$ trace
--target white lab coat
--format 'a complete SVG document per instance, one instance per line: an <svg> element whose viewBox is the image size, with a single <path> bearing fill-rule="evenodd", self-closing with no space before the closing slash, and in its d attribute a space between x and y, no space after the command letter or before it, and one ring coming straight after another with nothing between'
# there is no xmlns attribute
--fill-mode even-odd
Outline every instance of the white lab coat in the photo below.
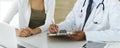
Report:
<svg viewBox="0 0 120 48"><path fill-rule="evenodd" d="M29 1L30 0L15 0L12 7L11 7L4 20L3 21L7 23L9 23L17 12L19 13L19 27L21 28L28 27L31 14L31 7ZM43 32L47 30L48 30L49 25L53 23L51 22L54 22L54 12L55 4L55 0L44 0L45 9L46 17L45 24L41 26L40 27L42 31Z"/></svg>
<svg viewBox="0 0 120 48"><path fill-rule="evenodd" d="M102 5L98 6L100 7L96 9L96 5L97 7L99 3L97 3L92 10L92 11L88 19L84 28L84 31L86 36L86 40L89 41L120 41L120 8L119 1L117 0L104 0L105 9L103 12L102 7L103 9ZM77 0L77 1L72 11L70 12L65 20L59 24L58 23L59 29L59 30L64 29L66 29L68 31L78 30L82 30L82 29L84 22L86 14L86 9L88 5L88 1L90 0L87 0L86 5L85 3L85 7L83 7L83 14L82 16L81 11L84 0ZM97 0L101 3L103 1L101 0ZM95 23L96 22L98 23Z"/></svg>

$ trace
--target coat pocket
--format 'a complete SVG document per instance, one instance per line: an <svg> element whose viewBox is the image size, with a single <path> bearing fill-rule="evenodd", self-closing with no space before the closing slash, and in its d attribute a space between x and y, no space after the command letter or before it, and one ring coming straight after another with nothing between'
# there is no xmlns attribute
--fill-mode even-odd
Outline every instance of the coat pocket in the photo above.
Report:
<svg viewBox="0 0 120 48"><path fill-rule="evenodd" d="M102 23L104 19L103 20L104 16L104 11L100 11L96 12L96 14L94 15L93 22L95 24L101 24Z"/></svg>

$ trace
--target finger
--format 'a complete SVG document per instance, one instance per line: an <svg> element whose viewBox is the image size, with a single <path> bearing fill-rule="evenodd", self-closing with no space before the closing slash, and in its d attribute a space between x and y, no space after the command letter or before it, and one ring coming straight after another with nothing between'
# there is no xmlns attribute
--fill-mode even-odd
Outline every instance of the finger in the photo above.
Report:
<svg viewBox="0 0 120 48"><path fill-rule="evenodd" d="M19 31L18 35L21 37L25 36L25 33L22 32L24 32L24 28L20 28L22 29L19 29Z"/></svg>
<svg viewBox="0 0 120 48"><path fill-rule="evenodd" d="M26 34L24 30L23 29L20 33L20 37L25 37L26 35Z"/></svg>
<svg viewBox="0 0 120 48"><path fill-rule="evenodd" d="M55 31L53 32L58 32L58 26L56 25L54 25L54 29Z"/></svg>
<svg viewBox="0 0 120 48"><path fill-rule="evenodd" d="M50 28L50 32L52 33L56 33L57 31L56 27L52 25Z"/></svg>
<svg viewBox="0 0 120 48"><path fill-rule="evenodd" d="M28 36L28 33L24 30L22 30L20 33L21 38L22 37L24 37Z"/></svg>
<svg viewBox="0 0 120 48"><path fill-rule="evenodd" d="M58 26L56 25L54 25L55 32L58 32Z"/></svg>
<svg viewBox="0 0 120 48"><path fill-rule="evenodd" d="M50 30L53 31L54 29L53 25L52 27L51 25Z"/></svg>
<svg viewBox="0 0 120 48"><path fill-rule="evenodd" d="M50 32L54 32L54 29L51 25L50 30Z"/></svg>
<svg viewBox="0 0 120 48"><path fill-rule="evenodd" d="M28 29L26 29L25 32L26 36L28 36L32 35L32 31Z"/></svg>
<svg viewBox="0 0 120 48"><path fill-rule="evenodd" d="M17 36L21 37L25 37L26 36L25 29L23 28L19 29L20 30L17 29L15 30L18 30L17 35Z"/></svg>
<svg viewBox="0 0 120 48"><path fill-rule="evenodd" d="M20 31L19 36L20 37L24 37L24 33L21 33Z"/></svg>
<svg viewBox="0 0 120 48"><path fill-rule="evenodd" d="M52 32L58 32L58 29L54 27L52 30L54 31Z"/></svg>
<svg viewBox="0 0 120 48"><path fill-rule="evenodd" d="M49 31L52 32L53 32L53 28L52 23L49 28Z"/></svg>
<svg viewBox="0 0 120 48"><path fill-rule="evenodd" d="M28 27L26 27L26 30L32 31L32 29Z"/></svg>
<svg viewBox="0 0 120 48"><path fill-rule="evenodd" d="M27 29L26 28L22 28L21 31L21 33L26 34L27 34Z"/></svg>
<svg viewBox="0 0 120 48"><path fill-rule="evenodd" d="M25 30L29 33L27 34L32 34L32 29L28 27L25 28Z"/></svg>

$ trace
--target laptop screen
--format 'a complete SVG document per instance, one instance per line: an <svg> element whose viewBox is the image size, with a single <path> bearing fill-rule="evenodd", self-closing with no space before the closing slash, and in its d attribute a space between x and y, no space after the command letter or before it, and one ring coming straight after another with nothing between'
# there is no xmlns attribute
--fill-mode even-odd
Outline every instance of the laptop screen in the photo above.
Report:
<svg viewBox="0 0 120 48"><path fill-rule="evenodd" d="M17 48L17 44L15 32L15 28L8 25L8 24L1 22L0 23L0 47L1 47L5 48L3 47L10 48Z"/></svg>

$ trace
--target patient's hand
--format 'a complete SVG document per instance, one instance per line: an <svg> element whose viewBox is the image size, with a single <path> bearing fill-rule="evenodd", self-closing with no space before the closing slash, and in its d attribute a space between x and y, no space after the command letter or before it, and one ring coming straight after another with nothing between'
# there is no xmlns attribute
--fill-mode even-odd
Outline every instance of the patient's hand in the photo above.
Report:
<svg viewBox="0 0 120 48"><path fill-rule="evenodd" d="M28 27L24 29L27 29L25 30L31 31L29 32L33 35L36 34L41 33L41 29L39 28L32 29Z"/></svg>
<svg viewBox="0 0 120 48"><path fill-rule="evenodd" d="M22 37L27 37L32 35L37 34L41 32L41 29L39 28L32 29L28 27L24 28L18 29L16 29L17 36Z"/></svg>
<svg viewBox="0 0 120 48"><path fill-rule="evenodd" d="M58 31L58 26L54 24L51 24L49 28L50 33L57 33Z"/></svg>
<svg viewBox="0 0 120 48"><path fill-rule="evenodd" d="M16 35L20 37L24 37L31 36L32 35L29 30L26 30L23 28L19 29L16 29Z"/></svg>

